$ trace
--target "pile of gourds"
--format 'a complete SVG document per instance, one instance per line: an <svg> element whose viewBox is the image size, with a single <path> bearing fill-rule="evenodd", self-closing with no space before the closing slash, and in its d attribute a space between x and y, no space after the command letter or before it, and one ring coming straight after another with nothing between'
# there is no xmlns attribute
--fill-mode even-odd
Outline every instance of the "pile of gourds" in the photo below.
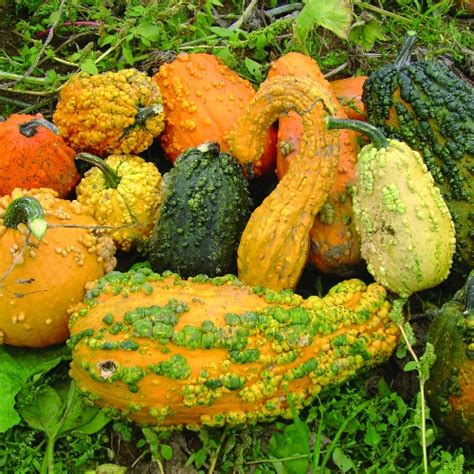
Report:
<svg viewBox="0 0 474 474"><path fill-rule="evenodd" d="M472 88L436 62L407 63L411 38L395 63L363 77L327 82L314 59L299 53L289 53L276 60L257 91L212 54L180 54L153 77L132 69L95 75L77 74L62 88L51 124L40 116L13 115L0 125L0 337L4 344L38 347L69 341L73 356L70 375L96 404L135 421L168 427L237 424L266 420L289 414L289 396L297 409L305 405L323 388L345 380L359 370L388 359L398 343L398 326L389 318L394 294L403 297L443 282L451 271L464 276L473 265L472 204ZM293 292L308 262L324 274L353 278L365 266L376 281L368 286L356 278L341 281L323 298L302 298ZM118 250L125 253L136 249L148 258L152 268L124 273L114 271ZM279 182L258 206L253 203L248 180L276 171ZM154 164L139 156L157 139L173 167L163 175ZM77 170L79 160L90 167L81 178Z"/></svg>

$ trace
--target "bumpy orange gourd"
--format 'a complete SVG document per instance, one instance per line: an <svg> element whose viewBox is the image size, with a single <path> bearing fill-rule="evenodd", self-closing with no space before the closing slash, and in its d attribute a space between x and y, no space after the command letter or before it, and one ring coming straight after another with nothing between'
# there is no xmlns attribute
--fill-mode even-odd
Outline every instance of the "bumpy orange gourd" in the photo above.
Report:
<svg viewBox="0 0 474 474"><path fill-rule="evenodd" d="M334 92L337 99L341 104L348 118L359 120L366 120L365 109L362 99L363 85L367 78L367 76L354 76L335 80L330 82L330 86Z"/></svg>
<svg viewBox="0 0 474 474"><path fill-rule="evenodd" d="M275 189L252 214L243 233L238 250L238 270L240 279L250 285L260 285L276 290L295 287L307 260L309 245L309 233L317 213L326 200L329 190L333 187L340 150L340 134L326 129L325 118L337 112L338 104L325 88L308 78L278 76L266 80L261 86L246 112L238 121L231 134L231 153L243 164L253 163L260 156L267 127L282 115L294 110L301 115L304 132L300 150L289 169Z"/></svg>
<svg viewBox="0 0 474 474"><path fill-rule="evenodd" d="M55 190L60 198L66 197L73 189L80 179L74 163L74 150L67 145L53 124L45 120L42 115L13 114L5 121L0 123L0 196L10 194L14 188L30 189L43 187L47 187Z"/></svg>
<svg viewBox="0 0 474 474"><path fill-rule="evenodd" d="M155 82L144 73L133 69L125 69L117 72L110 71L92 76L83 72L73 76L61 89L53 120L67 142L78 152L83 151L102 156L106 154L137 154L147 149L164 128L164 117L161 93Z"/></svg>
<svg viewBox="0 0 474 474"><path fill-rule="evenodd" d="M159 138L161 144L168 158L173 161L186 150L210 141L218 143L222 152L229 151L228 135L235 122L244 112L249 102L255 95L255 91L250 83L225 66L218 57L205 53L180 53L173 62L162 65L153 79L158 85L163 95L166 119L165 129ZM261 159L253 164L253 174L258 175L274 169L276 156L276 132L270 125Z"/></svg>
<svg viewBox="0 0 474 474"><path fill-rule="evenodd" d="M139 423L155 425L164 429L183 428L198 429L202 426L239 425L271 420L279 416L291 417L288 401L289 396L296 411L309 403L321 390L347 380L359 370L384 361L391 355L398 342L398 328L391 318L385 289L377 284L365 285L361 280L346 280L335 287L323 298L312 296L306 299L289 291L279 293L264 289L247 287L230 275L212 279L202 276L184 280L174 273L156 274L147 269L126 273L112 272L97 282L87 294L84 302L76 307L70 321L72 357L71 374L78 386L92 401L113 416L121 416Z"/></svg>
<svg viewBox="0 0 474 474"><path fill-rule="evenodd" d="M308 259L311 264L321 271L342 276L353 274L360 266L362 261L360 251L360 240L353 221L352 198L351 188L355 182L355 165L358 149L356 138L356 133L350 130L342 130L340 137L340 151L335 182L329 193L326 201L315 218L310 234L310 246ZM273 63L268 74L268 78L279 76L306 77L316 82L332 96L333 101L337 104L336 117L346 118L346 114L336 98L329 83L324 77L317 63L310 57L294 51L281 57ZM278 136L277 175L281 179L288 170L291 162L299 151L303 134L301 117L293 111L286 116L279 117ZM317 133L325 133L324 130Z"/></svg>
<svg viewBox="0 0 474 474"><path fill-rule="evenodd" d="M68 336L68 309L71 304L81 301L85 293L85 284L100 277L115 266L115 248L111 239L107 237L100 237L90 229L79 227L97 225L95 221L78 202L59 199L54 191L44 188L30 191L15 189L12 194L0 198L0 342L14 346L41 347L64 342ZM37 199L44 211L44 218L49 226L61 226L48 228L45 235L39 239L30 234L25 224L21 223L16 227L6 227L6 210L13 201L26 195ZM28 242L25 248L25 240L28 235ZM60 227L71 224L71 228Z"/></svg>

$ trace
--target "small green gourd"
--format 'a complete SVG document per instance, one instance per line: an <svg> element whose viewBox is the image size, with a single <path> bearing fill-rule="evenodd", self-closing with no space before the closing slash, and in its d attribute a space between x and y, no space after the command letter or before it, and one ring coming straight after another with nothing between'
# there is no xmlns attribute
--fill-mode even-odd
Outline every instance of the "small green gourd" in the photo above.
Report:
<svg viewBox="0 0 474 474"><path fill-rule="evenodd" d="M251 200L247 183L237 162L228 154L220 152L219 145L210 141L198 147L187 150L176 160L175 165L164 177L163 201L159 216L149 244L149 259L154 270L160 272L168 270L178 273L184 277L205 274L209 276L215 276L236 272L236 256L239 239L251 212Z"/></svg>

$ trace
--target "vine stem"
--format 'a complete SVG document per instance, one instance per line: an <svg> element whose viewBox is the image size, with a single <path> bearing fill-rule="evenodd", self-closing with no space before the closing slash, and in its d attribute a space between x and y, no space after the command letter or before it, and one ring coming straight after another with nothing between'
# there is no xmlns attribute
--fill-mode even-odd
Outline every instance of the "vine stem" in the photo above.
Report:
<svg viewBox="0 0 474 474"><path fill-rule="evenodd" d="M424 387L426 380L422 375L420 369L420 362L411 344L403 326L399 323L397 323L404 341L406 345L411 356L416 363L418 368L418 373L420 394L421 416L421 436L423 459L423 472L426 474L428 473L428 463L427 446L426 423L426 403Z"/></svg>
<svg viewBox="0 0 474 474"><path fill-rule="evenodd" d="M213 456L212 457L209 468L208 473L209 474L213 474L215 469L218 457L223 445L225 439L227 435L227 428L224 428L223 432L220 439L219 443Z"/></svg>
<svg viewBox="0 0 474 474"><path fill-rule="evenodd" d="M391 17L400 21L404 23L409 24L411 23L411 20L395 13L388 11L374 5L367 3L363 1L355 1L354 4L362 7L366 9L380 14L384 16Z"/></svg>
<svg viewBox="0 0 474 474"><path fill-rule="evenodd" d="M38 84L43 85L48 82L50 82L50 79L45 77L32 77L30 76L26 77L22 75L17 74L4 71L0 71L0 78L2 79L6 79L10 80L19 81L29 82L33 84Z"/></svg>
<svg viewBox="0 0 474 474"><path fill-rule="evenodd" d="M257 3L257 0L252 0L246 8L240 17L232 24L228 27L229 30L234 29L239 29L246 20L251 14L252 10L253 10Z"/></svg>

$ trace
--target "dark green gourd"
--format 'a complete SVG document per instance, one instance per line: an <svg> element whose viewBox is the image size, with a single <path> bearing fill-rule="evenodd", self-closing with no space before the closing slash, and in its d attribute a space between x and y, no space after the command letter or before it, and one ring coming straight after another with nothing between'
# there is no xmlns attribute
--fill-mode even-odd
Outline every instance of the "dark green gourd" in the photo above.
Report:
<svg viewBox="0 0 474 474"><path fill-rule="evenodd" d="M395 63L384 66L373 72L364 84L363 99L367 116L369 122L384 130L387 137L404 141L413 149L419 151L447 203L455 225L457 245L455 267L464 277L474 264L474 89L468 82L461 79L442 63L434 61L408 62L415 35L409 35L406 40Z"/></svg>
<svg viewBox="0 0 474 474"><path fill-rule="evenodd" d="M171 270L185 277L201 274L216 276L236 271L236 253L239 240L251 212L251 200L246 181L237 162L228 154L220 152L219 146L215 143L206 143L198 147L187 150L176 160L175 165L164 177L164 191L163 202L158 220L152 235L149 247L149 259L154 270L160 272Z"/></svg>
<svg viewBox="0 0 474 474"><path fill-rule="evenodd" d="M436 314L427 334L427 340L433 345L436 356L436 360L430 370L430 377L426 384L427 396L433 418L452 435L474 446L474 271L471 272L464 286L454 297L451 301L446 302Z"/></svg>

